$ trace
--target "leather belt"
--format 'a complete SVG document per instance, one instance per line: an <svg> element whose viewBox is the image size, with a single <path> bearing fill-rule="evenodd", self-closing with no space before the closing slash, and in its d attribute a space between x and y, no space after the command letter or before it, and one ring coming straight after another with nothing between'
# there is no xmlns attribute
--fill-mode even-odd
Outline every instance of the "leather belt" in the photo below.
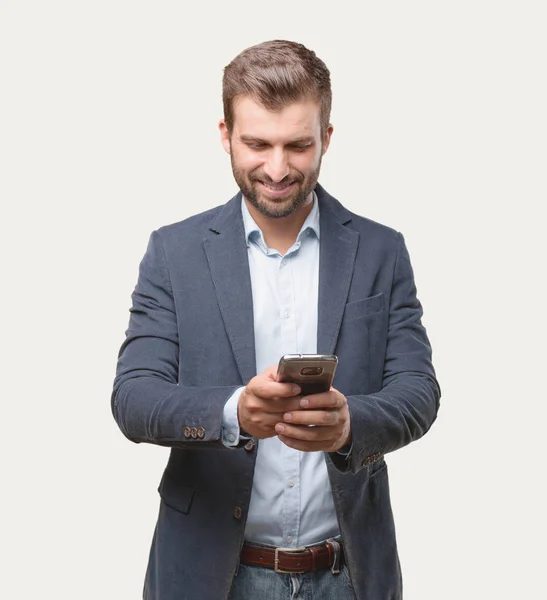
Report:
<svg viewBox="0 0 547 600"><path fill-rule="evenodd" d="M271 568L280 573L301 573L330 568L333 574L338 574L343 560L343 551L341 540L330 539L325 544L295 548L279 548L264 546L258 546L246 543L242 547L240 559L241 564Z"/></svg>

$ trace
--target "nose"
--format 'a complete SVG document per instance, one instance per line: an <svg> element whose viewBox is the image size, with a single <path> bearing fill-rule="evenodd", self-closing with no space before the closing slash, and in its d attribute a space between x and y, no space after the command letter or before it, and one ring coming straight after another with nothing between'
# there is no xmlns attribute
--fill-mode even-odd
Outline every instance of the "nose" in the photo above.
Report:
<svg viewBox="0 0 547 600"><path fill-rule="evenodd" d="M283 150L273 149L269 155L264 165L264 171L274 183L279 183L288 175L290 171L287 158Z"/></svg>

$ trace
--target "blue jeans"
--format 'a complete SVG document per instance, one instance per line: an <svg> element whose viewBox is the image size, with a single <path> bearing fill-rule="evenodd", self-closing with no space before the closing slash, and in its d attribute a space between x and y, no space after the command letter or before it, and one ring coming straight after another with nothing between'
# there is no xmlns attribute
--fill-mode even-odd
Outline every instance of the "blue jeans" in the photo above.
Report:
<svg viewBox="0 0 547 600"><path fill-rule="evenodd" d="M351 583L347 567L342 565L340 575L335 575L328 569L300 574L283 574L277 573L272 569L241 564L237 574L234 579L228 600L350 600L356 600Z"/></svg>

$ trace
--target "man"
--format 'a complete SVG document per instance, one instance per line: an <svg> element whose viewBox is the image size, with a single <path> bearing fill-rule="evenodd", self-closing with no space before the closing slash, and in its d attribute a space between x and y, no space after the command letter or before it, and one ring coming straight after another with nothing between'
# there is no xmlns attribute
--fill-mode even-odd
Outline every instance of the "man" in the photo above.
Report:
<svg viewBox="0 0 547 600"><path fill-rule="evenodd" d="M240 192L226 204L154 232L141 265L126 339L120 351L112 401L113 413L123 433L134 442L148 442L172 448L159 489L161 502L144 588L145 600L212 599L281 599L322 598L382 600L401 598L401 581L384 455L424 435L435 419L440 395L403 237L395 231L349 212L317 183L322 157L328 148L333 130L330 124L331 93L329 69L313 52L294 42L271 41L246 49L225 68L223 83L224 118L220 124L221 142L229 155ZM339 362L332 390L303 397L298 387L275 380L278 358L287 353L336 353Z"/></svg>

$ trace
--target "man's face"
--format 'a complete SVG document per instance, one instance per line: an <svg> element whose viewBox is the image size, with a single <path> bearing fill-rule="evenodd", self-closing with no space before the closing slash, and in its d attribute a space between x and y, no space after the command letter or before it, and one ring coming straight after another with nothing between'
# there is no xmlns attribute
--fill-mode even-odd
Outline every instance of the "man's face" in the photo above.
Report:
<svg viewBox="0 0 547 600"><path fill-rule="evenodd" d="M330 126L322 139L321 133L319 104L311 100L292 103L277 112L270 111L258 104L247 95L234 100L234 124L232 134L228 134L224 121L220 122L221 137L224 148L230 154L234 178L248 202L264 215L273 218L287 217L311 201L311 194L318 180L322 156L329 145L332 128Z"/></svg>

